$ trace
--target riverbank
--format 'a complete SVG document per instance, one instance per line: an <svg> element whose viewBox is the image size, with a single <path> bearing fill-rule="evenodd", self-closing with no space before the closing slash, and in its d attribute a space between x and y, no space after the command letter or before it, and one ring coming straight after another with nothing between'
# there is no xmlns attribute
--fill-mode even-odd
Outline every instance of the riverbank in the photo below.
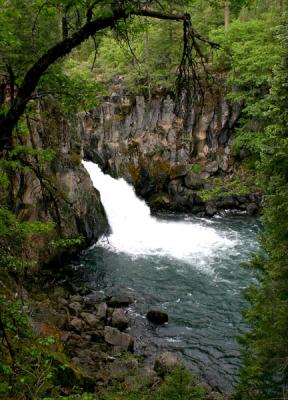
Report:
<svg viewBox="0 0 288 400"><path fill-rule="evenodd" d="M28 301L34 329L41 337L51 340L50 351L58 354L57 358L62 361L62 372L58 372L58 389L63 395L78 396L85 391L100 399L130 399L134 398L143 399L158 399L158 393L163 389L180 383L176 381L182 379L184 393L189 386L189 393L198 395L194 398L214 400L225 398L204 383L197 382L184 367L183 361L176 353L166 352L157 355L154 365L146 361L144 356L134 351L134 343L140 338L130 336L127 330L131 324L136 325L127 311L127 307L135 301L127 292L118 292L107 297L101 292L93 291L86 286L69 286L69 282L61 282L61 272L46 269L39 274L31 276L25 284L25 292L29 297ZM66 270L73 274L73 269L70 264ZM166 383L173 379L173 385Z"/></svg>

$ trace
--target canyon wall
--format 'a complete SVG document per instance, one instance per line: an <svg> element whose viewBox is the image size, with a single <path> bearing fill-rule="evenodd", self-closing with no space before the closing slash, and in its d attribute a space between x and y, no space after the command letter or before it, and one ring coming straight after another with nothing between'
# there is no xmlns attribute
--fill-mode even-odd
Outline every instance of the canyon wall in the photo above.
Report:
<svg viewBox="0 0 288 400"><path fill-rule="evenodd" d="M258 202L259 198L253 194L255 190L243 186L239 174L241 160L233 156L231 147L234 133L242 108L241 104L229 104L225 97L225 84L220 90L218 86L206 93L204 102L192 102L179 118L175 113L175 100L172 93L159 93L148 99L143 96L129 96L116 92L104 100L99 108L88 113L81 114L79 128L83 141L82 156L99 164L104 171L115 177L123 177L134 186L138 195L144 198L156 209L163 209L213 214L220 208L239 208L245 210L249 204ZM230 189L236 179L239 191L235 186L235 194ZM223 189L223 195L215 193ZM209 192L214 191L215 195L209 196ZM186 107L183 101L182 108Z"/></svg>

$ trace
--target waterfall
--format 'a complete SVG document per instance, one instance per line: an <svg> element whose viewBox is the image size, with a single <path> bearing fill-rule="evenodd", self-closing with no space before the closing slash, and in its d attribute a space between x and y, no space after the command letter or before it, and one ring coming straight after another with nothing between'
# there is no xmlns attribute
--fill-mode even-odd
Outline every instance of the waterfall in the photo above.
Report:
<svg viewBox="0 0 288 400"><path fill-rule="evenodd" d="M180 259L187 262L194 261L199 257L203 261L203 256L210 256L217 248L223 250L233 247L236 241L232 238L223 236L214 229L208 226L203 226L199 220L188 218L180 221L162 220L151 216L149 207L141 200L136 195L132 186L127 183L124 179L115 179L108 175L104 174L98 166L92 162L82 161L93 182L94 187L99 190L112 232L108 238L103 238L97 245L105 247L112 251L117 252L126 253L135 257L142 256L164 256L172 258Z"/></svg>

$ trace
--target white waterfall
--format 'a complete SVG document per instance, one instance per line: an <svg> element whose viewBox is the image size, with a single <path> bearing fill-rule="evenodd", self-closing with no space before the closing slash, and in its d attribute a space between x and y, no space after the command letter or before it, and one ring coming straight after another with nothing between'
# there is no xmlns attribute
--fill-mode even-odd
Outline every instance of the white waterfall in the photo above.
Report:
<svg viewBox="0 0 288 400"><path fill-rule="evenodd" d="M201 226L200 222L191 221L191 219L178 221L167 221L159 220L151 216L149 207L141 200L136 195L133 188L123 179L114 179L110 176L103 173L97 165L91 162L83 161L83 165L89 173L95 187L99 190L101 197L112 231L111 235L107 238L104 238L97 244L105 247L114 252L123 252L133 256L160 255L187 261L194 260L199 257L203 260L203 256L208 256L214 253L218 249L224 250L233 247L235 243L231 238L222 237L217 233L215 229L205 226Z"/></svg>

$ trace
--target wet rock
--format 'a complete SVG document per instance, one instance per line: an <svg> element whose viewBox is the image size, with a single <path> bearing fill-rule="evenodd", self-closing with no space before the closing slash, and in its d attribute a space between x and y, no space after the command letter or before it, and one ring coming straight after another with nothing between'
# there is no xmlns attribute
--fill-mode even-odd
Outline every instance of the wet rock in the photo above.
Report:
<svg viewBox="0 0 288 400"><path fill-rule="evenodd" d="M84 324L82 320L78 318L77 319L76 317L72 319L69 324L70 329L71 329L77 332L81 332L84 328Z"/></svg>
<svg viewBox="0 0 288 400"><path fill-rule="evenodd" d="M165 323L168 322L168 314L165 312L161 310L158 310L155 309L148 311L147 316L146 316L149 321L155 324L159 324L160 325Z"/></svg>
<svg viewBox="0 0 288 400"><path fill-rule="evenodd" d="M217 208L226 209L230 209L237 208L238 204L239 204L235 197L234 196L226 196L228 197L224 197L216 201L216 204Z"/></svg>
<svg viewBox="0 0 288 400"><path fill-rule="evenodd" d="M68 303L68 307L72 315L77 315L82 312L82 307L80 303L78 302L74 302L69 304Z"/></svg>
<svg viewBox="0 0 288 400"><path fill-rule="evenodd" d="M124 294L120 294L118 295L114 295L107 300L107 302L106 302L109 307L115 308L126 307L130 305L133 301L132 300L128 295Z"/></svg>
<svg viewBox="0 0 288 400"><path fill-rule="evenodd" d="M86 324L93 328L94 328L98 327L99 323L99 318L93 314L84 312L83 312L80 314L82 319L86 322Z"/></svg>
<svg viewBox="0 0 288 400"><path fill-rule="evenodd" d="M180 356L177 354L169 352L165 352L160 355L156 360L154 365L154 369L158 374L158 375L162 377L170 373L174 370L178 368L183 368L184 364Z"/></svg>
<svg viewBox="0 0 288 400"><path fill-rule="evenodd" d="M237 197L237 201L242 204L243 204L247 203L248 199L248 197L246 196L242 196L238 195Z"/></svg>
<svg viewBox="0 0 288 400"><path fill-rule="evenodd" d="M111 325L116 328L118 328L121 332L121 330L125 330L128 326L128 320L126 316L124 311L121 309L115 309L113 312L112 316Z"/></svg>
<svg viewBox="0 0 288 400"><path fill-rule="evenodd" d="M196 190L201 189L203 186L203 182L199 174L196 173L192 171L189 171L185 178L185 184L188 188Z"/></svg>
<svg viewBox="0 0 288 400"><path fill-rule="evenodd" d="M85 305L86 308L93 309L97 308L99 302L103 302L105 299L105 297L103 293L98 292L94 292L85 297L84 301Z"/></svg>
<svg viewBox="0 0 288 400"><path fill-rule="evenodd" d="M133 338L129 335L125 333L120 332L117 328L109 327L111 326L106 326L104 332L104 336L105 342L116 347L121 351L133 351L134 347L134 342Z"/></svg>
<svg viewBox="0 0 288 400"><path fill-rule="evenodd" d="M255 215L257 214L259 210L257 205L254 203L252 203L248 205L246 209L247 214L251 216Z"/></svg>
<svg viewBox="0 0 288 400"><path fill-rule="evenodd" d="M218 171L219 167L218 163L217 161L213 161L209 163L205 166L205 171L211 174L214 174Z"/></svg>
<svg viewBox="0 0 288 400"><path fill-rule="evenodd" d="M188 174L189 166L186 164L176 164L172 166L170 170L170 176L171 180L173 180L180 177L186 176L187 172Z"/></svg>
<svg viewBox="0 0 288 400"><path fill-rule="evenodd" d="M205 210L207 215L207 216L212 217L217 213L217 209L213 203L207 203L206 206Z"/></svg>

